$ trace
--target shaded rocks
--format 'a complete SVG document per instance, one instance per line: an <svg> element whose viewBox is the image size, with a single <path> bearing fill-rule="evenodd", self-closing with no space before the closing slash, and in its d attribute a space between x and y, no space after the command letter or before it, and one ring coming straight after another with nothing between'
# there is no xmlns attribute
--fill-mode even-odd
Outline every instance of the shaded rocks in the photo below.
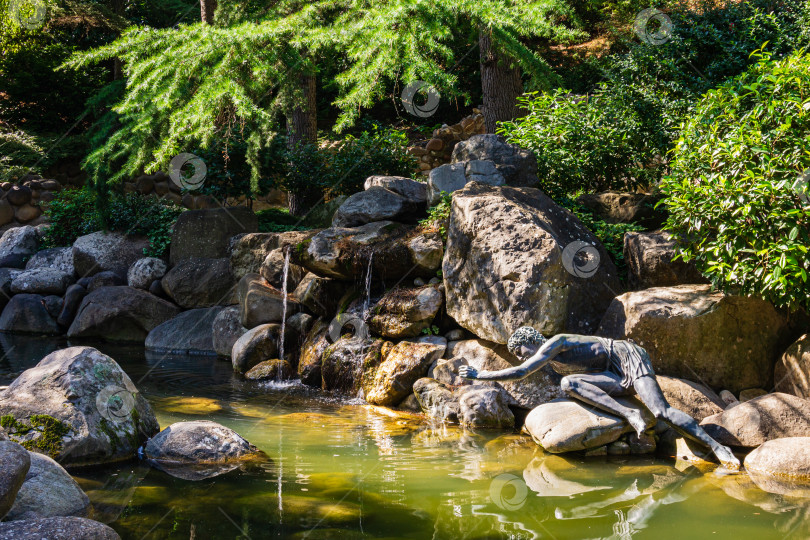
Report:
<svg viewBox="0 0 810 540"><path fill-rule="evenodd" d="M211 328L212 346L217 355L230 357L234 343L249 330L241 325L239 313L239 306L229 306L219 311L214 319Z"/></svg>
<svg viewBox="0 0 810 540"><path fill-rule="evenodd" d="M253 367L245 373L245 378L249 380L286 380L290 379L294 376L295 372L287 360L273 359L263 361Z"/></svg>
<svg viewBox="0 0 810 540"><path fill-rule="evenodd" d="M283 317L283 292L274 288L263 278L255 274L247 274L240 281L237 288L241 323L245 328L253 328L261 324L273 322L281 322ZM288 296L287 309L287 317L301 311L301 306Z"/></svg>
<svg viewBox="0 0 810 540"><path fill-rule="evenodd" d="M675 243L669 233L659 232L647 233L629 232L624 235L624 245L623 252L629 271L628 282L632 289L644 289L654 287L662 287L686 284L705 284L709 281L702 276L693 262L687 263L680 259L673 260L677 253Z"/></svg>
<svg viewBox="0 0 810 540"><path fill-rule="evenodd" d="M51 458L37 453L30 453L30 468L21 487L18 492L14 504L5 519L9 521L34 519L40 518L76 516L83 517L87 515L90 505L90 500L75 481L64 468Z"/></svg>
<svg viewBox="0 0 810 540"><path fill-rule="evenodd" d="M68 287L64 296L62 308L57 318L58 325L65 328L69 327L74 319L82 300L87 295L87 290L79 284L73 284Z"/></svg>
<svg viewBox="0 0 810 540"><path fill-rule="evenodd" d="M31 459L28 451L18 444L5 440L0 440L0 521L8 512L14 503L17 494L25 479L31 464Z"/></svg>
<svg viewBox="0 0 810 540"><path fill-rule="evenodd" d="M269 253L275 250L288 248L288 246L295 246L316 234L320 230L309 230L305 231L292 231L281 233L252 233L239 235L232 238L229 247L229 254L232 272L236 279L240 279L245 275L251 273L260 273L263 264Z"/></svg>
<svg viewBox="0 0 810 540"><path fill-rule="evenodd" d="M415 277L433 277L438 269L443 249L441 236L437 233L415 233L413 227L388 221L380 221L353 228L332 228L323 230L308 240L296 246L292 253L293 262L320 276L352 281L357 275L365 275L372 257L372 277L376 280L398 280L404 276Z"/></svg>
<svg viewBox="0 0 810 540"><path fill-rule="evenodd" d="M378 339L369 342L353 337L345 336L326 348L323 354L321 366L322 382L322 389L340 392L354 396L359 392L364 371L373 369L380 364L382 357L381 351L383 346L383 341Z"/></svg>
<svg viewBox="0 0 810 540"><path fill-rule="evenodd" d="M155 467L174 476L189 480L198 480L218 475L233 469L246 460L257 456L259 450L231 429L211 421L191 421L174 423L150 439L144 449L144 457Z"/></svg>
<svg viewBox="0 0 810 540"><path fill-rule="evenodd" d="M486 160L494 162L497 169L504 178L508 185L519 187L532 187L538 183L536 158L530 151L506 142L502 136L493 134L474 135L467 140L458 143L453 150L452 159L453 163L476 160Z"/></svg>
<svg viewBox="0 0 810 540"><path fill-rule="evenodd" d="M785 318L769 303L758 298L734 296L712 291L709 285L684 285L674 287L656 288L626 293L614 299L602 321L597 334L616 339L631 338L647 350L657 373L691 379L695 378L713 388L727 388L735 393L747 388L770 387L775 360L783 350L789 331Z"/></svg>
<svg viewBox="0 0 810 540"><path fill-rule="evenodd" d="M770 440L787 437L810 437L810 401L783 393L774 393L759 397L729 408L721 413L705 418L700 424L720 444L752 448Z"/></svg>
<svg viewBox="0 0 810 540"><path fill-rule="evenodd" d="M162 287L166 294L176 303L185 309L234 304L236 283L230 271L230 263L228 258L184 258L166 273L161 282Z"/></svg>
<svg viewBox="0 0 810 540"><path fill-rule="evenodd" d="M170 264L173 266L183 260L191 258L200 258L211 259L228 257L229 242L234 235L245 233L253 233L258 231L258 219L254 213L246 207L235 207L207 209L186 211L180 215L173 227L170 248Z"/></svg>
<svg viewBox="0 0 810 540"><path fill-rule="evenodd" d="M41 250L34 254L27 262L25 268L27 270L32 270L40 268L47 268L61 271L73 276L75 271L73 263L73 252L71 247L60 247Z"/></svg>
<svg viewBox="0 0 810 540"><path fill-rule="evenodd" d="M394 289L386 293L371 310L370 327L375 333L388 338L405 338L418 336L424 328L428 328L443 305L443 293L436 286L426 286L421 288L403 289Z"/></svg>
<svg viewBox="0 0 810 540"><path fill-rule="evenodd" d="M329 325L319 319L314 323L302 345L297 368L298 375L302 383L309 386L317 387L321 387L322 383L322 377L321 368L323 355L330 343L328 339L328 335Z"/></svg>
<svg viewBox="0 0 810 540"><path fill-rule="evenodd" d="M430 365L444 353L444 346L429 343L409 341L401 341L391 348L384 351L382 362L375 368L364 375L363 387L366 401L372 404L388 406L395 406L413 392L413 384L425 375Z"/></svg>
<svg viewBox="0 0 810 540"><path fill-rule="evenodd" d="M17 227L6 230L0 238L0 267L17 268L23 268L27 260L35 254L39 246L40 234L34 226L28 226Z"/></svg>
<svg viewBox="0 0 810 540"><path fill-rule="evenodd" d="M355 227L373 222L389 220L398 222L413 223L426 215L425 203L426 199L424 185L410 179L397 177L371 177L366 182L365 190L354 194L348 197L335 213L332 220L332 227ZM409 185L410 182L418 185Z"/></svg>
<svg viewBox="0 0 810 540"><path fill-rule="evenodd" d="M596 238L573 214L558 206L539 190L526 188L496 187L473 183L454 194L447 245L442 266L448 314L462 326L482 338L503 344L519 326L531 326L548 335L566 332L585 334L593 331L616 293L621 288L616 269L606 251Z"/></svg>
<svg viewBox="0 0 810 540"><path fill-rule="evenodd" d="M260 268L260 275L271 285L281 290L284 285L284 270L286 254L283 249L279 248L268 253ZM306 274L306 270L299 266L294 264L289 264L287 268L287 285L288 291L292 292L297 286Z"/></svg>
<svg viewBox="0 0 810 540"><path fill-rule="evenodd" d="M5 390L0 393L0 416L4 417L3 425L10 439L20 443L28 449L48 455L64 465L86 465L124 460L133 456L141 443L158 431L158 423L149 405L123 370L109 357L90 347L71 347L50 353L34 367L25 371Z"/></svg>
<svg viewBox="0 0 810 540"><path fill-rule="evenodd" d="M181 313L175 317L157 326L148 333L145 342L145 347L152 350L177 354L205 354L212 355L216 354L213 342L213 324L223 307L192 309Z"/></svg>
<svg viewBox="0 0 810 540"><path fill-rule="evenodd" d="M40 540L44 539L53 540L120 540L120 536L111 528L106 525L89 519L78 517L55 517L49 518L16 521L5 523L0 523L0 540Z"/></svg>
<svg viewBox="0 0 810 540"><path fill-rule="evenodd" d="M30 270L26 270L16 275L10 285L11 292L15 294L24 293L47 295L55 295L62 296L65 292L68 286L72 284L74 280L72 272L68 273L57 269L47 268L37 268Z"/></svg>
<svg viewBox="0 0 810 540"><path fill-rule="evenodd" d="M607 223L637 223L648 228L656 228L661 226L668 216L664 210L654 208L662 196L642 193L634 193L611 191L593 194L584 194L578 197L577 201Z"/></svg>
<svg viewBox="0 0 810 540"><path fill-rule="evenodd" d="M54 318L50 313L44 297L36 294L17 294L11 298L0 316L0 331L13 333L39 335L59 335L61 331Z"/></svg>
<svg viewBox="0 0 810 540"><path fill-rule="evenodd" d="M163 278L167 271L167 265L163 260L152 257L145 257L134 262L129 268L127 274L127 284L131 287L148 290L153 281Z"/></svg>
<svg viewBox="0 0 810 540"><path fill-rule="evenodd" d="M99 288L86 295L81 302L74 319L67 332L68 337L94 337L111 341L134 342L142 343L152 329L178 315L180 311L178 307L147 292L126 286Z"/></svg>
<svg viewBox="0 0 810 540"><path fill-rule="evenodd" d="M329 278L320 277L310 271L301 281L293 292L291 296L313 313L322 317L332 317L338 310L340 301L344 294L351 289L351 284L341 281Z"/></svg>
<svg viewBox="0 0 810 540"><path fill-rule="evenodd" d="M461 189L468 183L474 181L496 186L505 185L505 179L492 161L474 160L442 165L430 171L427 187L428 204L432 206L437 204L441 199L441 193L444 192L449 194Z"/></svg>
<svg viewBox="0 0 810 540"><path fill-rule="evenodd" d="M805 334L792 344L777 361L774 371L774 387L776 391L787 393L803 398L810 398L810 335Z"/></svg>
<svg viewBox="0 0 810 540"><path fill-rule="evenodd" d="M233 345L231 355L233 369L238 373L245 373L260 362L277 357L278 350L277 345L280 332L280 324L262 324L251 329L242 335Z"/></svg>
<svg viewBox="0 0 810 540"><path fill-rule="evenodd" d="M149 245L148 238L129 236L122 233L99 231L80 237L73 243L73 260L76 273L81 277L93 275L103 271L112 271L122 276L126 274L131 264L144 256L144 251Z"/></svg>

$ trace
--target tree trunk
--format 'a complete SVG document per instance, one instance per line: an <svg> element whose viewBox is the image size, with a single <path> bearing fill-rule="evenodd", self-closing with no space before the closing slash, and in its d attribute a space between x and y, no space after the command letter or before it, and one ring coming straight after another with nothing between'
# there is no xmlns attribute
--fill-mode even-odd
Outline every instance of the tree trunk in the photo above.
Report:
<svg viewBox="0 0 810 540"><path fill-rule="evenodd" d="M481 79L483 96L483 113L485 120L487 133L494 133L498 121L512 120L520 115L521 111L517 104L517 97L523 94L523 85L521 77L521 71L519 67L511 67L512 60L509 56L498 51L497 47L493 45L490 31L483 29L479 33Z"/></svg>
<svg viewBox="0 0 810 540"><path fill-rule="evenodd" d="M214 20L214 13L216 9L217 5L217 0L200 0L201 14L201 19L203 23L209 24L213 24Z"/></svg>
<svg viewBox="0 0 810 540"><path fill-rule="evenodd" d="M304 74L299 77L304 100L287 114L287 122L288 148L292 149L300 144L313 143L317 141L316 85L316 78L314 74ZM291 215L298 216L303 216L322 200L323 194L321 189L315 187L288 193L288 208Z"/></svg>

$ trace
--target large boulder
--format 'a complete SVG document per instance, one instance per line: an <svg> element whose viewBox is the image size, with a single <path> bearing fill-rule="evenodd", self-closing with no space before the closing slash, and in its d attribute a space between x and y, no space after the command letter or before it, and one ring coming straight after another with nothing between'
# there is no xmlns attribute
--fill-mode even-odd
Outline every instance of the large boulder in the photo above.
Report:
<svg viewBox="0 0 810 540"><path fill-rule="evenodd" d="M758 397L729 408L718 414L705 418L700 425L717 441L725 445L753 448L767 441L785 437L810 437L810 401L789 394L775 393Z"/></svg>
<svg viewBox="0 0 810 540"><path fill-rule="evenodd" d="M516 145L507 143L502 136L493 134L474 135L467 140L458 143L454 148L451 159L453 163L476 160L488 160L494 162L498 171L504 178L508 185L520 187L532 187L538 183L537 172L537 160L531 152Z"/></svg>
<svg viewBox="0 0 810 540"><path fill-rule="evenodd" d="M673 260L677 253L675 243L670 234L662 232L643 233L637 232L629 232L624 235L624 243L623 252L628 268L628 283L632 289L644 289L654 287L662 287L686 284L705 284L709 281L702 276L693 262L687 263L680 259Z"/></svg>
<svg viewBox="0 0 810 540"><path fill-rule="evenodd" d="M131 287L148 290L153 281L163 278L167 271L167 265L163 260L153 257L144 257L134 262L129 268L127 274L127 284Z"/></svg>
<svg viewBox="0 0 810 540"><path fill-rule="evenodd" d="M379 339L371 341L360 339L355 337L343 336L324 350L321 366L322 389L340 392L353 396L357 395L361 387L364 371L371 373L380 364L383 341Z"/></svg>
<svg viewBox="0 0 810 540"><path fill-rule="evenodd" d="M41 250L35 254L26 262L25 270L32 270L40 268L48 268L58 270L73 276L75 272L73 261L73 251L71 247L60 247Z"/></svg>
<svg viewBox="0 0 810 540"><path fill-rule="evenodd" d="M27 260L35 254L39 246L40 236L35 226L26 226L11 228L5 231L0 238L0 267L19 268L23 268Z"/></svg>
<svg viewBox="0 0 810 540"><path fill-rule="evenodd" d="M229 247L229 254L231 265L231 271L236 279L240 279L245 275L251 273L259 273L263 264L269 253L275 250L287 248L287 246L295 246L316 234L319 230L309 230L307 231L290 231L282 233L252 233L239 235L232 238Z"/></svg>
<svg viewBox="0 0 810 540"><path fill-rule="evenodd" d="M412 393L414 383L425 375L430 365L440 357L444 351L444 346L424 342L402 341L384 352L382 362L376 367L363 374L363 387L366 401L376 405L395 406Z"/></svg>
<svg viewBox="0 0 810 540"><path fill-rule="evenodd" d="M354 194L348 197L335 213L332 222L332 227L355 227L373 222L388 220L392 221L413 223L426 215L425 206L425 198L409 198L379 185L373 185L365 190Z"/></svg>
<svg viewBox="0 0 810 540"><path fill-rule="evenodd" d="M12 281L10 287L13 294L25 293L47 295L56 295L60 296L64 295L67 287L74 282L73 274L56 269L48 268L37 268L30 270L26 270L18 274Z"/></svg>
<svg viewBox="0 0 810 540"><path fill-rule="evenodd" d="M262 324L281 322L283 318L284 306L283 292L273 287L263 278L255 274L247 274L240 281L238 285L238 297L240 313L240 321L243 327L250 329ZM288 317L301 311L301 306L289 294L287 300L287 309L286 313Z"/></svg>
<svg viewBox="0 0 810 540"><path fill-rule="evenodd" d="M233 368L235 372L243 374L259 363L276 357L278 353L278 340L281 328L279 324L262 324L251 329L241 336L233 345L231 355Z"/></svg>
<svg viewBox="0 0 810 540"><path fill-rule="evenodd" d="M777 361L774 372L774 387L776 391L794 395L803 398L810 398L810 335L805 334L792 344Z"/></svg>
<svg viewBox="0 0 810 540"><path fill-rule="evenodd" d="M520 360L511 355L505 346L479 339L453 342L448 344L446 356L450 358L443 370L433 370L445 372L440 376L438 372L430 375L447 384L458 385L468 385L472 382L458 378L456 374L461 365L470 365L478 370L495 371L509 368L521 364ZM542 404L564 396L560 386L560 376L546 368L534 373L523 379L511 381L494 382L476 381L477 385L495 386L504 390L510 404L524 409L533 409Z"/></svg>
<svg viewBox="0 0 810 540"><path fill-rule="evenodd" d="M442 165L431 170L429 174L427 189L428 204L432 206L440 202L442 192L450 194L461 189L468 183L474 181L496 186L502 186L507 182L492 161L474 160Z"/></svg>
<svg viewBox="0 0 810 540"><path fill-rule="evenodd" d="M690 381L661 375L657 375L656 379L668 403L675 408L686 413L699 422L705 418L722 412L725 406L721 398L712 390L700 384Z"/></svg>
<svg viewBox="0 0 810 540"><path fill-rule="evenodd" d="M440 266L443 247L440 233L414 233L413 227L388 221L380 221L353 228L332 228L323 230L310 239L299 244L291 254L295 263L320 276L344 280L353 280L366 274L371 260L372 278L376 280L398 280L404 277L433 277Z"/></svg>
<svg viewBox="0 0 810 540"><path fill-rule="evenodd" d="M131 264L144 256L144 251L149 245L148 238L130 236L116 232L106 232L98 231L78 238L74 243L72 248L75 271L81 277L90 276L103 271L111 271L120 275L125 276Z"/></svg>
<svg viewBox="0 0 810 540"><path fill-rule="evenodd" d="M218 307L193 309L181 313L175 317L157 326L148 333L145 342L145 347L152 350L177 354L198 354L215 355L212 330L214 321L224 308Z"/></svg>
<svg viewBox="0 0 810 540"><path fill-rule="evenodd" d="M111 528L101 523L86 518L76 517L54 517L48 518L15 521L6 523L0 523L0 540L121 540L119 535Z"/></svg>
<svg viewBox="0 0 810 540"><path fill-rule="evenodd" d="M30 453L30 461L31 465L24 482L18 492L13 506L6 516L7 521L25 520L39 518L76 516L85 517L88 513L91 501L65 469L50 457L35 453Z"/></svg>
<svg viewBox="0 0 810 540"><path fill-rule="evenodd" d="M71 347L50 353L34 367L23 372L6 390L0 391L0 415L3 419L3 425L10 439L18 442L30 450L49 455L65 466L94 464L125 460L134 456L137 449L147 438L158 432L159 426L150 405L115 361L91 347Z"/></svg>
<svg viewBox="0 0 810 540"><path fill-rule="evenodd" d="M767 441L746 456L744 463L745 468L759 485L761 476L770 477L777 481L799 481L803 483L806 491L808 482L810 482L810 437L786 437Z"/></svg>
<svg viewBox="0 0 810 540"><path fill-rule="evenodd" d="M219 311L214 319L211 327L212 339L212 346L217 355L230 357L234 343L249 330L241 325L239 313L239 306L229 306Z"/></svg>
<svg viewBox="0 0 810 540"><path fill-rule="evenodd" d="M321 317L332 317L337 313L340 301L344 294L351 289L352 285L344 281L328 278L320 277L311 272L305 275L292 294L293 298L313 313Z"/></svg>
<svg viewBox="0 0 810 540"><path fill-rule="evenodd" d="M111 341L132 342L142 343L151 330L179 314L179 308L171 303L142 290L124 286L102 287L91 292L84 297L67 332L68 337L87 337L100 338Z"/></svg>
<svg viewBox="0 0 810 540"><path fill-rule="evenodd" d="M628 423L622 418L606 413L573 399L562 398L539 406L531 411L526 417L523 432L529 434L538 445L548 452L559 453L583 450L599 447L618 440L621 435L632 430ZM635 406L644 414L649 426L654 425L655 421L651 414L642 407ZM623 401L625 405L631 406L629 402Z"/></svg>
<svg viewBox="0 0 810 540"><path fill-rule="evenodd" d="M258 218L248 207L229 207L186 211L181 214L173 226L170 249L170 262L172 266L185 259L194 258L202 258L211 259L229 257L228 250L231 238L238 234L258 232Z"/></svg>
<svg viewBox="0 0 810 540"><path fill-rule="evenodd" d="M371 310L371 317L368 322L371 330L384 337L391 338L405 338L418 336L424 329L429 327L443 305L443 293L435 286L425 286L417 288L395 288L385 294Z"/></svg>
<svg viewBox="0 0 810 540"><path fill-rule="evenodd" d="M421 203L423 206L427 199L427 193L426 184L407 177L374 175L367 178L364 183L364 189L368 190L373 187L381 187L398 194L412 201Z"/></svg>
<svg viewBox="0 0 810 540"><path fill-rule="evenodd" d="M0 440L0 519L1 521L11 508L15 500L17 493L25 480L31 464L31 459L28 451L18 444L7 440Z"/></svg>
<svg viewBox="0 0 810 540"><path fill-rule="evenodd" d="M608 223L636 223L649 228L656 228L661 226L667 218L667 212L661 209L656 209L656 204L662 199L660 195L611 191L593 194L583 194L577 198L577 202L589 209L593 213Z"/></svg>
<svg viewBox="0 0 810 540"><path fill-rule="evenodd" d="M617 339L631 338L649 353L656 373L696 380L714 389L725 388L735 393L748 388L770 388L774 364L779 354L783 351L790 333L786 319L769 303L758 298L727 295L721 292L712 291L709 285L684 285L673 287L664 287L626 293L614 299L604 317L598 331L599 335Z"/></svg>
<svg viewBox="0 0 810 540"><path fill-rule="evenodd" d="M183 479L196 480L212 477L237 467L240 463L258 456L259 450L233 430L215 422L209 421L175 422L150 439L144 449L144 457L153 465L163 471Z"/></svg>
<svg viewBox="0 0 810 540"><path fill-rule="evenodd" d="M40 335L59 335L61 331L54 317L50 314L43 296L34 294L19 294L12 297L0 315L0 332Z"/></svg>
<svg viewBox="0 0 810 540"><path fill-rule="evenodd" d="M161 281L161 285L166 294L176 303L185 309L234 304L236 282L230 270L230 261L226 258L184 258L168 271Z"/></svg>
<svg viewBox="0 0 810 540"><path fill-rule="evenodd" d="M548 335L566 332L586 334L595 330L602 315L621 286L616 269L607 252L594 235L570 212L558 206L539 190L528 188L494 187L474 182L454 194L446 250L442 266L445 288L447 313L461 325L483 339L503 344L519 326L531 326Z"/></svg>
<svg viewBox="0 0 810 540"><path fill-rule="evenodd" d="M512 429L515 424L515 418L508 406L508 398L502 389L482 385L462 386L457 392L459 396L459 423L463 426L474 428Z"/></svg>

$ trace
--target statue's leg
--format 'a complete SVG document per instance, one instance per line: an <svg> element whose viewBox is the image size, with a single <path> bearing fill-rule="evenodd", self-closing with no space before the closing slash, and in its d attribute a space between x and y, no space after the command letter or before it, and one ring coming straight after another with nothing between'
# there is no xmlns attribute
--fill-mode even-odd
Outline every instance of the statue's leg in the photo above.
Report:
<svg viewBox="0 0 810 540"><path fill-rule="evenodd" d="M592 374L579 374L566 376L562 379L561 387L568 395L606 412L625 418L640 436L644 432L647 426L639 410L627 407L618 402L615 398L634 394L634 389L627 389L621 386L621 377L611 372L603 372Z"/></svg>
<svg viewBox="0 0 810 540"><path fill-rule="evenodd" d="M739 461L733 454L730 449L722 445L715 440L689 415L671 406L667 401L654 376L644 376L634 381L634 386L639 398L656 417L665 421L679 433L684 436L701 443L709 447L722 464L730 468L739 469Z"/></svg>

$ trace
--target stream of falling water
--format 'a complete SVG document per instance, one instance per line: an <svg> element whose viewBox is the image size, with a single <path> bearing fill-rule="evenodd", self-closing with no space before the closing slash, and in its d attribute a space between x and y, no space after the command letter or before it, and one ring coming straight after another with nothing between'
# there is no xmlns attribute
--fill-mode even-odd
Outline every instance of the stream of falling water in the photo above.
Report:
<svg viewBox="0 0 810 540"><path fill-rule="evenodd" d="M370 309L371 287L372 266L374 253L372 251L369 256L368 265L365 280L365 296L363 305L362 318L365 323Z"/></svg>
<svg viewBox="0 0 810 540"><path fill-rule="evenodd" d="M288 298L288 278L290 258L290 251L289 246L284 249L284 259L282 283L282 317L279 341L279 358L283 363L284 359L284 348L286 325ZM277 379L280 383L282 379L282 371L280 367L277 370Z"/></svg>

